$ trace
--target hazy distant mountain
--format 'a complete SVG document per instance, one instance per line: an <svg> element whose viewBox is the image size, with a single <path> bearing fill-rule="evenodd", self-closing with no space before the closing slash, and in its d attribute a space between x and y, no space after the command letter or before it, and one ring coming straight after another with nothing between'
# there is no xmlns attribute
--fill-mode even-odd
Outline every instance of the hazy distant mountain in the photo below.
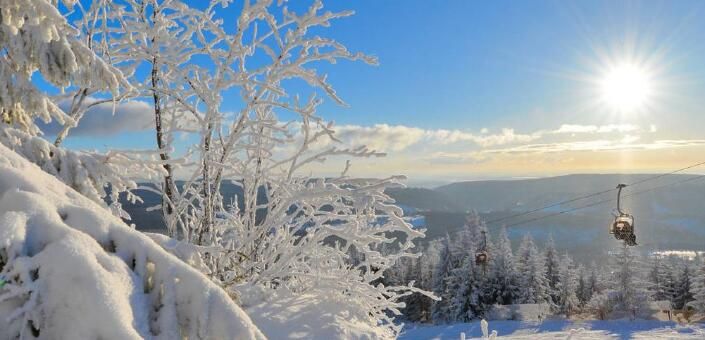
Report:
<svg viewBox="0 0 705 340"><path fill-rule="evenodd" d="M398 189L388 192L401 204L419 209L426 218L428 239L433 239L454 231L462 226L466 212L472 210L479 212L487 222L559 202L614 188L619 183L634 183L648 179L655 175L570 175L549 178L502 181L479 181L452 183L433 189L418 189L414 188ZM624 195L639 191L647 191L632 197L625 197L623 208L635 215L638 241L644 250L665 249L692 249L705 250L705 179L691 175L670 175L644 182L625 189ZM563 211L616 198L616 190L546 210L490 224L490 230L495 233L503 225L507 225L512 242L517 242L526 231L540 241L552 234L562 249L589 256L617 245L607 232L616 203L611 202L549 218L513 225L518 223Z"/></svg>
<svg viewBox="0 0 705 340"><path fill-rule="evenodd" d="M570 175L540 179L479 181L453 183L433 189L417 188L392 189L387 192L401 205L415 209L425 216L428 240L443 236L461 228L467 211L476 210L487 222L558 202L614 188L618 183L633 183L654 177L651 175ZM623 192L626 196L635 191L652 190L632 197L624 197L624 209L635 215L637 239L642 250L673 249L705 250L705 178L691 175L670 175L629 187ZM551 233L561 249L568 250L580 257L589 258L619 244L607 232L616 203L612 202L544 219L513 225L518 223L601 201L615 199L615 191L538 212L489 224L491 233L495 234L502 225L507 225L511 240L517 244L524 233L529 232L541 243ZM146 212L146 207L158 204L159 196L144 190L138 193L146 203L133 205L125 202L124 207L130 213L139 229L163 229L163 223L159 211ZM235 199L240 187L224 182L223 191L226 202Z"/></svg>

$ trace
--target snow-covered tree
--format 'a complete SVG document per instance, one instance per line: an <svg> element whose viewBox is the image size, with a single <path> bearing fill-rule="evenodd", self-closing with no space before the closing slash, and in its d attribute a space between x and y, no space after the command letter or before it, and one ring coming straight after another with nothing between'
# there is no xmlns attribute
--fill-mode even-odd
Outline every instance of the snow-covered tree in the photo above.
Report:
<svg viewBox="0 0 705 340"><path fill-rule="evenodd" d="M56 1L39 0L35 1L9 0L1 0L2 18L0 25L0 47L4 51L0 56L0 114L3 122L34 135L41 133L34 120L40 119L47 123L53 119L64 124L71 123L72 119L58 107L45 91L39 90L32 81L33 76L38 75L49 84L59 88L77 87L105 90L116 94L122 78L120 72L106 63L78 38L80 32L68 23L64 16L58 10ZM62 4L70 8L76 5L77 1L64 0Z"/></svg>
<svg viewBox="0 0 705 340"><path fill-rule="evenodd" d="M519 286L519 302L524 303L550 303L550 298L548 291L548 283L546 278L545 261L542 255L538 250L530 234L526 234L522 240L518 250L517 270Z"/></svg>
<svg viewBox="0 0 705 340"><path fill-rule="evenodd" d="M483 315L488 305L495 301L488 301L489 282L487 265L477 265L475 255L483 248L491 253L494 248L490 239L486 224L482 221L477 213L472 213L467 218L464 227L456 238L456 242L463 244L459 248L464 249L462 259L453 272L453 281L457 287L451 303L451 316L456 321L467 321Z"/></svg>
<svg viewBox="0 0 705 340"><path fill-rule="evenodd" d="M692 278L691 269L687 263L684 263L680 269L676 281L676 285L674 293L673 307L676 309L683 309L690 302L694 299L692 292L691 294Z"/></svg>
<svg viewBox="0 0 705 340"><path fill-rule="evenodd" d="M649 289L654 300L661 301L665 300L669 301L673 301L675 284L675 279L673 276L673 263L667 263L663 257L659 255L655 255L651 257L648 276L649 284Z"/></svg>
<svg viewBox="0 0 705 340"><path fill-rule="evenodd" d="M480 307L479 290L479 283L475 275L477 271L474 258L473 256L466 256L461 263L459 267L453 269L449 279L449 290L454 293L450 297L448 304L449 316L447 320L457 322L466 322L474 318L479 311Z"/></svg>
<svg viewBox="0 0 705 340"><path fill-rule="evenodd" d="M376 64L375 58L349 51L343 44L322 35L334 20L351 15L352 11L334 12L324 11L322 1L313 1L305 11L297 12L288 7L287 3L268 0L244 2L235 17L224 17L215 13L231 1L212 0L197 7L190 2L171 0L152 1L126 0L109 4L116 24L108 38L113 63L150 70L132 73L132 82L142 96L152 101L154 107L156 148L166 173L159 187L162 196L162 209L170 236L202 247L208 274L221 285L235 291L242 285L256 285L325 294L344 294L358 307L367 311L376 322L398 330L389 317L404 305L397 300L416 290L407 286L386 286L380 283L386 270L401 258L413 256L414 240L424 235L401 218L402 212L384 192L386 188L398 186L399 176L380 179L358 179L347 176L349 163L338 176L323 178L310 176L307 170L330 157L374 157L383 155L363 147L351 148L341 144L336 137L334 125L316 114L324 98L344 104L327 79L317 68L321 63L333 63L344 59ZM239 194L233 202L224 202L220 190L223 181L230 181L238 187ZM176 153L173 142L179 135L196 142L183 153ZM174 176L177 167L186 177L184 184L175 185ZM226 106L225 98L236 96L237 108ZM290 85L297 80L309 87Z"/></svg>
<svg viewBox="0 0 705 340"><path fill-rule="evenodd" d="M700 264L700 267L697 271L694 277L692 282L690 291L694 300L686 304L701 313L705 313L705 261Z"/></svg>
<svg viewBox="0 0 705 340"><path fill-rule="evenodd" d="M630 247L624 244L616 252L612 259L612 277L611 282L613 286L615 305L616 309L630 313L631 317L635 318L642 309L646 308L646 304L650 298L650 294L648 290L648 284L643 276L642 265L638 257Z"/></svg>
<svg viewBox="0 0 705 340"><path fill-rule="evenodd" d="M576 269L578 277L578 284L576 292L577 297L579 301L581 307L586 305L585 304L589 301L591 297L591 291L589 286L587 270L583 264L579 264Z"/></svg>
<svg viewBox="0 0 705 340"><path fill-rule="evenodd" d="M556 285L557 293L557 304L560 310L568 316L570 316L573 312L579 308L580 302L576 294L579 290L578 280L575 267L572 260L568 254L564 254L557 267L558 281Z"/></svg>
<svg viewBox="0 0 705 340"><path fill-rule="evenodd" d="M438 253L437 257L439 261L435 265L433 277L432 290L440 300L436 301L433 305L431 313L431 318L434 323L444 323L451 320L450 302L453 298L455 294L453 290L453 284L451 274L454 268L451 258L450 242L450 236L446 235L442 240L439 247L437 249Z"/></svg>
<svg viewBox="0 0 705 340"><path fill-rule="evenodd" d="M485 294L492 304L510 304L514 303L518 296L518 290L519 290L516 273L515 260L506 228L502 228L495 246L491 248L490 259L490 264L488 272L489 280L485 290Z"/></svg>
<svg viewBox="0 0 705 340"><path fill-rule="evenodd" d="M552 304L557 305L559 302L558 284L560 275L558 271L559 264L561 260L556 250L554 240L552 234L549 234L549 236L545 246L544 254L547 280Z"/></svg>
<svg viewBox="0 0 705 340"><path fill-rule="evenodd" d="M588 301L589 301L593 294L600 293L606 290L608 284L608 280L595 262L593 262L590 264L587 288L588 290L585 294Z"/></svg>
<svg viewBox="0 0 705 340"><path fill-rule="evenodd" d="M109 7L112 2L108 0L95 0L85 4L79 1L74 1L74 7L70 14L80 14L79 18L73 22L77 33L76 39L82 43L97 56L96 62L105 62L111 69L107 69L116 75L116 79L121 90L119 94L114 88L107 92L100 82L84 82L62 90L59 94L52 96L52 100L60 107L64 108L67 115L71 120L62 126L54 139L54 146L60 146L67 137L70 132L91 109L99 106L112 104L114 110L118 102L137 95L132 86L126 79L124 72L128 75L135 70L130 68L122 68L112 64L111 56L113 51L108 43L108 38L111 32L106 29L111 16ZM100 72L105 71L97 68L93 71Z"/></svg>

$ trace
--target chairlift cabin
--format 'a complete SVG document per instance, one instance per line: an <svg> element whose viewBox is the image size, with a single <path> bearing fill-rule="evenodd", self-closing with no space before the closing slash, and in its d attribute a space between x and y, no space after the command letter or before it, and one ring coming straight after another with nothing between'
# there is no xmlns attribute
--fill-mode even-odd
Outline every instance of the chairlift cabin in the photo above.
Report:
<svg viewBox="0 0 705 340"><path fill-rule="evenodd" d="M482 245L476 253L475 255L476 265L486 266L489 260L489 256L487 250L486 232L482 231L483 240L482 241Z"/></svg>
<svg viewBox="0 0 705 340"><path fill-rule="evenodd" d="M617 240L623 241L629 246L633 246L637 245L636 241L636 237L634 232L635 228L634 218L631 214L626 213L621 210L621 195L622 189L627 186L624 184L619 184L617 187L618 191L617 204L617 214L615 214L615 219L610 228L610 234L613 234Z"/></svg>

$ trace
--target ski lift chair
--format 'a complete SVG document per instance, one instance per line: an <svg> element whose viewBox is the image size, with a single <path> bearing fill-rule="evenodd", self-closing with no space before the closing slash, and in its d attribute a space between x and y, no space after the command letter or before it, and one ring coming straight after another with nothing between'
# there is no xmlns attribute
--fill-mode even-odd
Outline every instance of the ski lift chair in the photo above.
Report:
<svg viewBox="0 0 705 340"><path fill-rule="evenodd" d="M476 265L482 265L483 267L487 265L489 259L489 255L487 251L487 240L485 231L482 231L482 245L475 255Z"/></svg>
<svg viewBox="0 0 705 340"><path fill-rule="evenodd" d="M486 265L488 261L488 255L486 251L482 250L483 251L478 251L475 256L476 264L477 265Z"/></svg>
<svg viewBox="0 0 705 340"><path fill-rule="evenodd" d="M617 240L624 241L627 245L632 246L637 245L634 230L634 218L631 214L626 213L621 210L621 191L627 185L623 184L619 184L617 187L618 191L617 206L617 214L615 214L615 219L610 228L610 234L613 234Z"/></svg>

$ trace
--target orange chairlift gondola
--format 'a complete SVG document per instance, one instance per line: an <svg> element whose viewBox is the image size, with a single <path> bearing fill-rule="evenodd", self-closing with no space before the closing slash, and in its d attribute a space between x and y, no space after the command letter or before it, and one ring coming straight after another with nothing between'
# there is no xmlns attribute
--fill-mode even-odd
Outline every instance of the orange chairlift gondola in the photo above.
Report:
<svg viewBox="0 0 705 340"><path fill-rule="evenodd" d="M482 234L482 246L480 247L475 255L476 265L482 265L483 267L486 266L489 260L489 257L487 249L487 244L486 233L483 229Z"/></svg>
<svg viewBox="0 0 705 340"><path fill-rule="evenodd" d="M614 214L614 221L610 228L610 234L613 234L617 240L624 241L626 245L631 246L637 245L634 231L635 229L634 218L631 214L626 213L621 210L621 195L622 189L628 185L622 184L617 185L618 192L617 199L617 214Z"/></svg>

